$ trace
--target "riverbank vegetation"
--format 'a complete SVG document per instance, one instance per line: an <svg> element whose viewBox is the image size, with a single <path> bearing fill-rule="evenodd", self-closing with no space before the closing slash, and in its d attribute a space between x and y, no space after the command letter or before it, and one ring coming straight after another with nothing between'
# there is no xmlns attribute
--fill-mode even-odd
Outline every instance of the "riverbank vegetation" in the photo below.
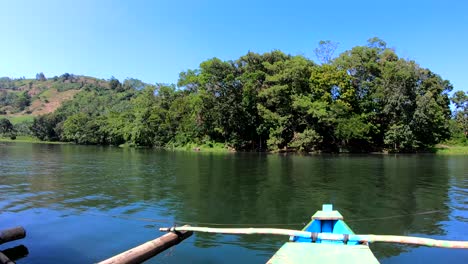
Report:
<svg viewBox="0 0 468 264"><path fill-rule="evenodd" d="M35 143L54 144L69 144L68 142L52 141L43 141L33 136L17 136L13 139L10 137L0 136L0 142L12 142L31 143Z"/></svg>
<svg viewBox="0 0 468 264"><path fill-rule="evenodd" d="M49 79L42 75L36 76L36 80L13 80L0 82L0 110L8 117L27 112L32 100L39 97L46 106L47 96L73 90L73 99L64 97L57 108L47 113L35 115L34 119L16 123L0 132L4 134L33 135L41 140L73 142L79 144L121 145L181 149L194 149L212 145L214 149L256 151L282 151L369 152L373 151L412 152L431 150L436 144L449 140L462 145L467 143L468 119L467 93L461 91L454 93L455 112L451 113L449 93L453 88L449 81L413 61L401 58L380 39L372 38L363 46L357 46L333 58L336 43L323 41L316 50L317 62L303 56L293 56L277 51L260 54L250 52L235 60L225 61L215 58L202 62L199 68L182 72L177 85L149 85L135 79L127 79L122 83L114 77L107 81L67 74ZM27 87L49 87L43 91L36 89L36 94L29 93ZM21 82L23 88L19 89L16 83Z"/></svg>
<svg viewBox="0 0 468 264"><path fill-rule="evenodd" d="M437 144L432 150L433 153L444 155L468 155L468 145L455 145L441 144Z"/></svg>

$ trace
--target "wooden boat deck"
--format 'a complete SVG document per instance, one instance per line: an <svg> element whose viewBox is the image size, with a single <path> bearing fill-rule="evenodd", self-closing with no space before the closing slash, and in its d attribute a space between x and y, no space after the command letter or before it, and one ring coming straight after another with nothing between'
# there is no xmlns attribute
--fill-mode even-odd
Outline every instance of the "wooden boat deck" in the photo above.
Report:
<svg viewBox="0 0 468 264"><path fill-rule="evenodd" d="M267 263L269 264L298 263L361 263L365 264L374 263L379 263L367 245L344 245L332 244L310 243L304 243L288 242L283 245Z"/></svg>

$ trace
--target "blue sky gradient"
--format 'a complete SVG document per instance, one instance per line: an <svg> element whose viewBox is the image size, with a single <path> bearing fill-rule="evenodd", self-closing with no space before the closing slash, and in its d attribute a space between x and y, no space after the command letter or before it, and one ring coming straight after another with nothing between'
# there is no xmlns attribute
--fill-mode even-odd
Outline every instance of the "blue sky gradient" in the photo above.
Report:
<svg viewBox="0 0 468 264"><path fill-rule="evenodd" d="M399 56L417 61L422 67L428 68L452 82L455 90L468 90L468 1L445 0L441 1L311 1L246 1L242 0L234 1L145 1L141 0L127 1L89 0L75 1L46 0L42 1L0 1L0 76L21 77L34 77L37 72L44 72L47 78L66 72L108 79L112 76L122 80L128 77L137 78L149 83L176 83L180 72L197 67L204 60L215 57L225 60L235 59L249 51L262 53L276 49L295 55L299 53L315 60L313 51L320 40L330 40L340 43L336 55L357 45L365 45L368 38L376 36L386 41L389 47L394 48Z"/></svg>

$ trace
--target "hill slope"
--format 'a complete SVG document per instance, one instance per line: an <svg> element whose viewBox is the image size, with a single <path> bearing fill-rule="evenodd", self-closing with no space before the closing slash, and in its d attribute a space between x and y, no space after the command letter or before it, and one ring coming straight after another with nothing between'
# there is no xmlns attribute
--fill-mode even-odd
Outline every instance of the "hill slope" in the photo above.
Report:
<svg viewBox="0 0 468 264"><path fill-rule="evenodd" d="M79 76L68 74L47 79L45 77L41 78L39 74L37 79L11 79L7 77L0 78L0 115L14 120L19 118L23 119L27 116L32 117L53 112L65 102L73 98L78 93L90 86L96 86L109 88L109 82L107 81L85 76Z"/></svg>

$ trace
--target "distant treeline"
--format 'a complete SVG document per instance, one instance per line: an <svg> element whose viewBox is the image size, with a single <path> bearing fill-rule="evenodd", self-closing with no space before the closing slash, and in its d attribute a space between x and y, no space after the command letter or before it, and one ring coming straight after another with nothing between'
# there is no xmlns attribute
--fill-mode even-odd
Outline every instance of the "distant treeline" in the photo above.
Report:
<svg viewBox="0 0 468 264"><path fill-rule="evenodd" d="M80 144L94 144L113 145L128 144L133 146L162 147L185 146L189 144L205 144L222 143L237 150L256 151L325 151L330 152L347 151L358 152L379 151L412 152L427 149L451 137L466 142L468 127L467 122L468 94L458 91L452 99L456 106L456 113L451 113L449 93L452 89L451 83L413 61L401 58L380 39L369 39L367 46L358 46L333 58L335 44L329 41L322 41L316 51L320 65L303 56L293 56L277 51L261 54L250 52L234 61L225 61L215 58L202 62L199 68L180 73L178 85L147 85L135 79L127 79L123 84L113 78L106 86L94 85L77 94L73 100L65 102L56 112L35 118L30 128L33 134L43 140L71 141Z"/></svg>

